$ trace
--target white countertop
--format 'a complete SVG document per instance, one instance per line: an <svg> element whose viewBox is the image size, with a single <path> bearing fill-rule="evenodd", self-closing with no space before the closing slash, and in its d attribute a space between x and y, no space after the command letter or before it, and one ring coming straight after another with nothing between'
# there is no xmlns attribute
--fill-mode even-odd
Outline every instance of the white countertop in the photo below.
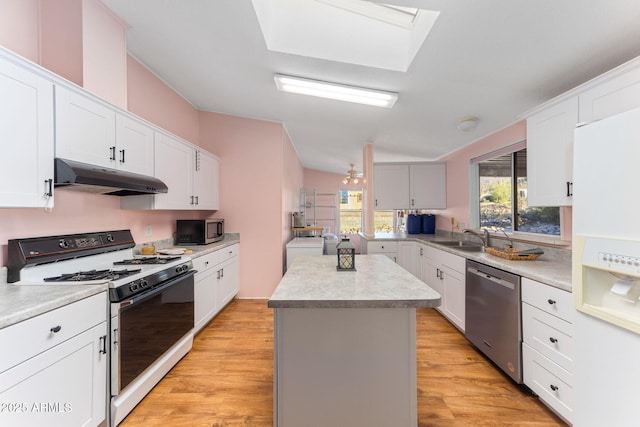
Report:
<svg viewBox="0 0 640 427"><path fill-rule="evenodd" d="M288 270L268 302L270 308L401 308L436 307L440 305L441 299L438 293L384 255L357 255L355 261L356 271L336 271L337 258L332 256L304 256L297 258Z"/></svg>
<svg viewBox="0 0 640 427"><path fill-rule="evenodd" d="M0 329L28 319L99 293L107 291L107 284L88 285L66 284L44 284L40 285L10 284L0 284Z"/></svg>
<svg viewBox="0 0 640 427"><path fill-rule="evenodd" d="M525 277L529 278L569 292L572 292L572 279L571 250L542 247L544 254L534 261L519 260L515 261L505 259L487 253L462 251L450 246L438 245L435 240L453 240L450 238L429 234L382 233L384 234L377 234L372 238L361 236L368 241L413 241L426 244L433 247L450 253Z"/></svg>

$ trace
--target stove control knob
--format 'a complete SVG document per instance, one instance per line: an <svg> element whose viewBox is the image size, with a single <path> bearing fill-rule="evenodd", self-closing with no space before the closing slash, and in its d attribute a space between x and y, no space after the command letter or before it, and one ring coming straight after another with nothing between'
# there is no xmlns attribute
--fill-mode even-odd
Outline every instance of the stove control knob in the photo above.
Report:
<svg viewBox="0 0 640 427"><path fill-rule="evenodd" d="M65 240L64 239L60 239L58 245L61 248L67 248L69 247L69 243Z"/></svg>
<svg viewBox="0 0 640 427"><path fill-rule="evenodd" d="M142 279L139 282L139 284L140 288L144 288L143 289L147 287L148 285L147 281Z"/></svg>
<svg viewBox="0 0 640 427"><path fill-rule="evenodd" d="M106 236L106 240L109 242L113 242L115 240L112 234L107 234Z"/></svg>
<svg viewBox="0 0 640 427"><path fill-rule="evenodd" d="M130 290L130 291L134 292L138 290L138 284L134 282L134 283L131 284L129 288Z"/></svg>

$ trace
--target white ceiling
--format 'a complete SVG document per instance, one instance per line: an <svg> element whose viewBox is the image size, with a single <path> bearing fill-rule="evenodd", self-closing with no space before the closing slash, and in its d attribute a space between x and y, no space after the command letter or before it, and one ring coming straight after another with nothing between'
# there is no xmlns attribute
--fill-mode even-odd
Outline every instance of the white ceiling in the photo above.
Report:
<svg viewBox="0 0 640 427"><path fill-rule="evenodd" d="M128 51L199 109L246 117L283 122L305 167L337 173L345 173L352 161L361 170L362 148L370 142L374 145L374 161L434 160L517 121L523 112L640 54L640 0L385 0L384 3L416 7L440 12L435 24L406 72L396 71L272 51L268 50L251 0L102 0L131 26L127 37ZM392 109L380 108L278 92L273 81L274 73L285 74L397 92L400 98ZM480 117L477 130L462 133L455 127L459 118L469 115ZM348 36L343 44L351 45Z"/></svg>

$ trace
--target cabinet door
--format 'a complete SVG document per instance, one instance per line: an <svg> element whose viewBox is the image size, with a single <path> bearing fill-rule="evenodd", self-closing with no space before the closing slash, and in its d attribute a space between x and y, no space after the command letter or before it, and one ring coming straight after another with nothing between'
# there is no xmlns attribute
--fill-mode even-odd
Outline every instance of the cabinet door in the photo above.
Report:
<svg viewBox="0 0 640 427"><path fill-rule="evenodd" d="M442 279L445 297L445 304L443 304L443 312L447 318L464 332L465 326L465 278L463 274L444 265L440 265L441 270L440 275Z"/></svg>
<svg viewBox="0 0 640 427"><path fill-rule="evenodd" d="M144 123L119 113L116 116L116 162L115 167L122 170L145 175L153 176L154 172L154 133L153 129Z"/></svg>
<svg viewBox="0 0 640 427"><path fill-rule="evenodd" d="M434 163L432 164L418 164L409 166L410 209L446 209L446 171L444 163Z"/></svg>
<svg viewBox="0 0 640 427"><path fill-rule="evenodd" d="M380 210L401 209L410 209L409 196L409 180L408 165L374 165L374 209Z"/></svg>
<svg viewBox="0 0 640 427"><path fill-rule="evenodd" d="M200 150L195 151L196 158L195 160L194 183L195 209L219 210L219 162L217 158L211 154Z"/></svg>
<svg viewBox="0 0 640 427"><path fill-rule="evenodd" d="M573 97L532 116L527 119L527 162L528 206L568 206L572 204L572 167L574 130L578 122L578 97Z"/></svg>
<svg viewBox="0 0 640 427"><path fill-rule="evenodd" d="M213 268L202 272L198 272L195 277L194 288L194 312L195 324L194 331L198 332L214 317L218 310L217 297L217 279L218 271Z"/></svg>
<svg viewBox="0 0 640 427"><path fill-rule="evenodd" d="M55 153L56 157L68 159L104 167L115 168L117 163L117 157L115 139L115 111L104 104L66 88L55 86L55 103L56 107L55 114Z"/></svg>
<svg viewBox="0 0 640 427"><path fill-rule="evenodd" d="M582 124L608 117L640 107L640 67L636 67L616 77L610 79L579 95L579 109L580 113L579 120Z"/></svg>
<svg viewBox="0 0 640 427"><path fill-rule="evenodd" d="M77 426L97 426L106 419L107 364L106 321L0 374L0 403L10 405L0 412L0 425L7 426L24 425Z"/></svg>
<svg viewBox="0 0 640 427"><path fill-rule="evenodd" d="M218 310L221 310L229 302L230 302L237 293L239 289L239 266L238 257L233 257L222 263L220 265L218 270L217 299L219 303Z"/></svg>
<svg viewBox="0 0 640 427"><path fill-rule="evenodd" d="M0 132L0 139L5 147L0 158L0 207L36 207L53 206L53 195L52 182L54 176L53 165L54 148L53 131L53 85L44 79L10 62L2 60L0 64Z"/></svg>
<svg viewBox="0 0 640 427"><path fill-rule="evenodd" d="M427 283L427 264L428 266L427 257L427 249L426 245L421 244L417 244L416 249L416 274L419 279L425 283Z"/></svg>
<svg viewBox="0 0 640 427"><path fill-rule="evenodd" d="M417 276L416 244L413 242L399 242L397 248L397 260L398 264L415 276Z"/></svg>
<svg viewBox="0 0 640 427"><path fill-rule="evenodd" d="M191 209L194 204L193 187L193 175L194 151L192 147L162 133L155 132L155 176L164 182L168 187L168 192L165 194L158 194L154 195L154 209Z"/></svg>

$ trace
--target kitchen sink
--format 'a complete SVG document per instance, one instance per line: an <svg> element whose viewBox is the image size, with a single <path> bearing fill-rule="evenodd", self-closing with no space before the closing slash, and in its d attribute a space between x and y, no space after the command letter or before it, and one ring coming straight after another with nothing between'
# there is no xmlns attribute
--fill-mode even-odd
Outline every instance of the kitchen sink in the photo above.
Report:
<svg viewBox="0 0 640 427"><path fill-rule="evenodd" d="M484 247L481 245L470 243L466 241L456 240L442 240L440 241L433 241L433 243L440 245L454 248L458 250L469 252L484 252Z"/></svg>

